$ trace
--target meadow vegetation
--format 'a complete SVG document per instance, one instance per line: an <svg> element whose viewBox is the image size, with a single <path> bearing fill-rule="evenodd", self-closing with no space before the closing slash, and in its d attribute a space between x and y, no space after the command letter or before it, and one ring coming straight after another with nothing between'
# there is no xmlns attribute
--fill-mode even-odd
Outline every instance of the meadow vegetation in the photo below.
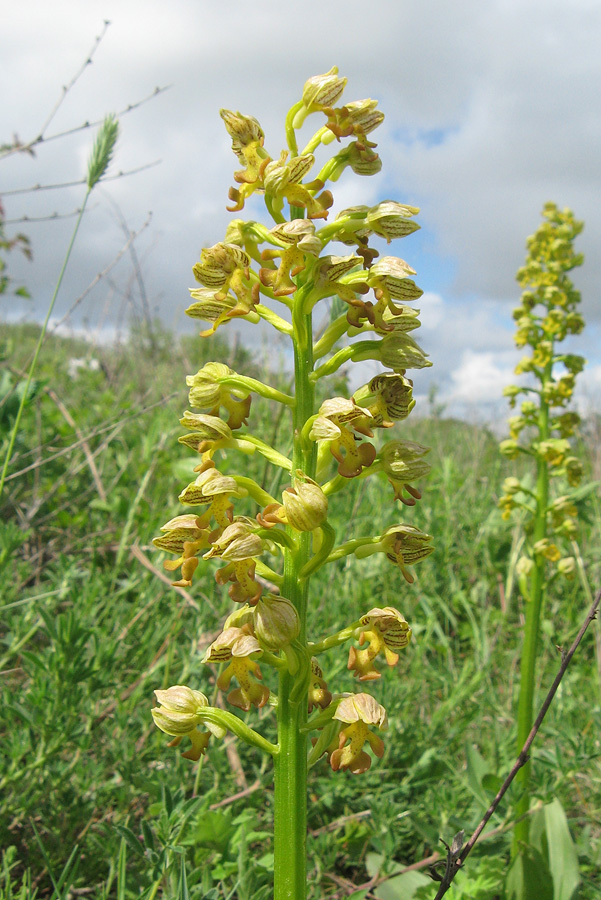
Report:
<svg viewBox="0 0 601 900"><path fill-rule="evenodd" d="M163 555L150 544L171 508L178 515L177 494L190 468L185 452L177 452L178 418L187 404L183 378L214 358L286 391L291 376L216 335L209 343L155 332L152 343L142 330L122 344L103 348L55 335L47 340L29 393L1 503L0 748L0 898L133 897L269 898L272 878L272 772L262 756L230 736L194 765L169 749L149 716L154 688L197 681L203 655L232 605L209 571L190 590L171 587L162 567ZM524 611L514 570L524 541L519 520L505 521L497 505L507 476L529 477L527 463L501 457L497 436L486 428L446 418L443 411L424 403L404 426L403 437L431 447L432 470L410 521L435 537L436 553L419 565L414 586L407 586L377 557L334 563L314 576L313 631L330 632L374 606L398 606L412 625L414 638L397 667L383 674L379 698L393 715L382 761L359 778L331 772L323 759L309 772L309 896L394 899L435 896L424 865L370 888L362 888L376 872L389 876L432 858L456 832L473 830L515 758L515 717ZM558 798L567 814L580 865L582 900L595 900L601 878L601 639L595 622L564 679L534 747L531 790L540 805ZM449 892L450 897L479 900L502 897L517 797L511 793ZM569 646L590 605L579 580L552 582L542 614L536 685L539 700L558 670L558 647ZM24 384L22 375L40 334L37 326L2 326L0 388L0 436L5 448ZM350 522L355 531L384 532L398 514L381 503L382 475L359 482L332 504L330 518L342 541ZM601 583L601 506L597 491L578 501L578 552L593 590ZM584 421L576 442L587 482L601 480L600 418ZM253 405L253 427L273 444L286 445L285 427L259 398ZM273 494L282 486L263 482L270 470L258 454L245 460L249 475ZM352 690L353 679L341 654L333 672L340 690ZM212 669L203 668L204 689L214 706L220 703ZM272 740L269 706L259 711L262 733Z"/></svg>

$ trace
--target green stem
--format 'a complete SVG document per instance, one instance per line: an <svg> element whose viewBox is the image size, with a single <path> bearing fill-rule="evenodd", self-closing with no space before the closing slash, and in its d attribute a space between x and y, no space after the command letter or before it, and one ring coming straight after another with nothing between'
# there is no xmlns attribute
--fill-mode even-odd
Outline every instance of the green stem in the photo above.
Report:
<svg viewBox="0 0 601 900"><path fill-rule="evenodd" d="M302 677L302 671L293 676L287 671L281 671L279 676L278 731L279 754L275 758L274 835L274 900L306 900L307 742L307 736L301 730L307 720L307 691L295 691L297 679ZM309 378L313 365L311 315L303 312L301 303L295 298L292 318L295 365L295 380L296 402L293 408L293 472L300 469L313 479L315 472L315 443L303 441L302 433L305 422L314 412L314 390ZM284 579L282 594L295 605L300 619L299 643L306 649L306 618L309 578L301 581L298 575L311 556L311 534L302 533L295 551L286 550L284 560Z"/></svg>
<svg viewBox="0 0 601 900"><path fill-rule="evenodd" d="M334 544L336 537L336 532L327 521L320 526L322 533L322 544L317 552L305 565L300 571L298 577L302 580L308 578L327 562L331 550Z"/></svg>
<svg viewBox="0 0 601 900"><path fill-rule="evenodd" d="M338 646L352 638L361 624L361 620L356 620L355 622L343 629L309 646L312 656L315 656L327 650Z"/></svg>
<svg viewBox="0 0 601 900"><path fill-rule="evenodd" d="M225 728L247 743L260 749L276 758L280 752L278 746L273 744L245 723L235 715L225 710L217 709L210 707L204 707L199 714L201 722L208 722Z"/></svg>
<svg viewBox="0 0 601 900"><path fill-rule="evenodd" d="M330 351L334 344L339 340L342 335L347 333L350 326L345 313L333 321L326 329L314 346L314 359L320 358Z"/></svg>
<svg viewBox="0 0 601 900"><path fill-rule="evenodd" d="M265 442L251 434L239 433L239 439L247 442L251 444L267 459L272 463L288 471L291 471L292 465L291 461Z"/></svg>
<svg viewBox="0 0 601 900"><path fill-rule="evenodd" d="M246 390L254 392L267 399L290 406L294 405L294 398L287 394L269 386L256 379L246 376L236 374L224 377L218 379L219 384L232 388Z"/></svg>
<svg viewBox="0 0 601 900"><path fill-rule="evenodd" d="M261 506L266 506L274 503L278 503L277 499L271 495L262 488L251 478L247 476L237 475L233 475L234 480L236 481L237 485L247 491L250 496Z"/></svg>
<svg viewBox="0 0 601 900"><path fill-rule="evenodd" d="M291 152L292 156L298 156L298 150L294 121L297 114L304 106L302 99L295 104L295 105L291 107L287 114L285 124L286 138L288 146Z"/></svg>
<svg viewBox="0 0 601 900"><path fill-rule="evenodd" d="M521 663L517 721L517 747L520 752L531 730L533 719L533 709L536 661L541 611L545 582L545 558L541 553L535 556L530 585L530 597L525 606L524 638ZM549 500L549 479L548 464L542 457L537 456L537 475L535 491L536 501L536 509L532 539L532 545L546 537L547 527L547 512ZM513 856L517 856L521 843L527 843L529 834L529 819L527 815L530 803L529 788L531 777L531 763L529 762L518 772L517 781L522 792L516 807L516 818L524 817L515 825L512 852ZM549 439L549 404L541 398L538 419L539 440L543 441ZM548 381L552 376L550 362L544 374Z"/></svg>
<svg viewBox="0 0 601 900"><path fill-rule="evenodd" d="M2 494L7 473L22 415L29 394L29 390L40 352L46 333L48 325L69 260L92 187L89 187L85 195L63 263L47 312L28 373L26 382L19 406L6 453L0 480L0 498Z"/></svg>

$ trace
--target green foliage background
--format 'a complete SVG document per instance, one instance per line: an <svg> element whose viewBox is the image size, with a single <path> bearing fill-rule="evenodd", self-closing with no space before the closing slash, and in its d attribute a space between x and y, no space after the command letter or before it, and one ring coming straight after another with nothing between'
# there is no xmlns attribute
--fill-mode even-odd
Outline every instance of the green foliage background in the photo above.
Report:
<svg viewBox="0 0 601 900"><path fill-rule="evenodd" d="M101 349L70 339L49 338L29 397L0 511L0 692L0 898L132 897L268 898L270 881L271 771L263 758L235 740L211 747L208 757L194 766L166 746L149 715L154 687L184 682L214 697L214 671L199 661L231 606L226 590L216 586L210 564L190 595L162 582L162 557L149 542L169 515L178 513L177 492L195 460L177 441L177 420L187 402L183 378L211 358L285 389L290 381L285 372L268 371L243 348L213 337L212 342L135 333L125 345ZM410 621L416 638L395 669L383 673L381 698L391 717L384 759L359 779L318 764L310 774L309 851L311 898L366 896L350 887L367 882L376 864L391 875L441 849L438 838L474 828L514 759L514 707L523 615L511 572L519 553L519 528L503 521L496 506L504 477L517 469L498 454L497 437L484 428L449 419L432 404L404 426L404 437L430 446L433 470L410 522L435 536L437 552L419 567L412 587L377 556L330 565L316 577L313 634L335 630L373 606L396 605ZM594 900L601 875L601 643L597 624L580 650L545 721L534 755L534 794L544 803L558 797L567 813L580 858L583 900ZM583 619L588 604L577 581L553 584L543 620L544 645L537 672L541 692L549 685L559 665L556 645L568 646ZM500 898L510 840L507 804L492 822L498 833L481 843L448 896L474 900ZM332 500L340 540L352 520L354 533L383 531L399 514L380 501L386 482L371 478ZM0 384L0 442L6 441L18 405L20 376L40 332L29 327L3 327ZM601 582L601 505L595 492L580 504L581 551L591 585ZM586 481L601 479L600 419L587 422L579 452L587 467ZM287 422L274 422L266 406L253 400L253 432L270 437ZM424 880L396 888L394 878L374 896L410 898ZM329 670L342 690L352 688L343 650ZM260 483L268 469L260 457L244 460L249 472ZM99 361L99 368L68 369L73 358ZM264 708L261 729L273 739L269 708Z"/></svg>

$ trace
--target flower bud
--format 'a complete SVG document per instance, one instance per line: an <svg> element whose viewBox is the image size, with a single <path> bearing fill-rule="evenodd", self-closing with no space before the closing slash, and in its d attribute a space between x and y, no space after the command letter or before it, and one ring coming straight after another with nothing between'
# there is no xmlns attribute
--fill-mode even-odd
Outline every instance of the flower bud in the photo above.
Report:
<svg viewBox="0 0 601 900"><path fill-rule="evenodd" d="M544 538L534 543L533 547L534 553L539 556L543 556L551 562L555 562L559 560L561 555L559 550L554 543L550 542L548 538Z"/></svg>
<svg viewBox="0 0 601 900"><path fill-rule="evenodd" d="M576 569L576 561L574 557L571 556L560 559L557 564L557 569L558 573L570 581L575 577Z"/></svg>
<svg viewBox="0 0 601 900"><path fill-rule="evenodd" d="M425 352L409 334L392 333L386 336L380 341L374 356L386 367L398 373L411 368L419 369L433 366ZM362 353L356 355L357 360L362 359Z"/></svg>
<svg viewBox="0 0 601 900"><path fill-rule="evenodd" d="M503 492L508 495L512 496L522 490L521 482L515 477L509 477L504 480L503 487Z"/></svg>
<svg viewBox="0 0 601 900"><path fill-rule="evenodd" d="M328 500L319 485L304 475L304 480L295 479L294 488L287 488L282 494L283 505L287 522L295 529L302 532L312 531L324 522L327 517L328 507Z"/></svg>
<svg viewBox="0 0 601 900"><path fill-rule="evenodd" d="M315 706L319 706L323 711L332 701L332 693L327 689L327 684L323 677L323 673L316 658L312 656L311 661L311 680L308 693L308 702L309 700L308 712L310 713Z"/></svg>
<svg viewBox="0 0 601 900"><path fill-rule="evenodd" d="M268 594L260 599L255 607L254 622L255 634L263 646L270 650L279 650L284 648L297 638L300 632L300 622L297 611L292 603L284 597Z"/></svg>
<svg viewBox="0 0 601 900"><path fill-rule="evenodd" d="M578 486L583 476L584 470L582 463L575 457L568 457L565 461L565 469L566 477L570 486L574 487Z"/></svg>
<svg viewBox="0 0 601 900"><path fill-rule="evenodd" d="M389 244L392 239L403 237L414 232L421 227L410 218L419 212L419 208L403 205L394 201L384 201L369 210L366 217L366 224L374 233L386 239Z"/></svg>
<svg viewBox="0 0 601 900"><path fill-rule="evenodd" d="M523 556L516 562L516 575L519 577L525 576L529 576L534 568L534 564L533 560L528 557Z"/></svg>
<svg viewBox="0 0 601 900"><path fill-rule="evenodd" d="M208 698L202 693L183 685L175 685L166 690L154 690L155 695L161 707L151 709L155 724L165 733L175 736L187 735L194 730L201 720L199 713L200 709L209 706Z"/></svg>
<svg viewBox="0 0 601 900"><path fill-rule="evenodd" d="M517 441L508 439L501 442L499 446L500 451L503 455L509 459L515 459L519 454L521 449Z"/></svg>
<svg viewBox="0 0 601 900"><path fill-rule="evenodd" d="M248 116L225 109L220 109L220 115L232 140L232 149L238 158L244 161L242 153L242 149L254 142L263 143L264 134L259 122L253 116Z"/></svg>
<svg viewBox="0 0 601 900"><path fill-rule="evenodd" d="M309 78L305 83L302 95L302 100L307 112L311 112L334 106L341 97L347 82L346 77L338 77L338 67L334 66L327 73Z"/></svg>

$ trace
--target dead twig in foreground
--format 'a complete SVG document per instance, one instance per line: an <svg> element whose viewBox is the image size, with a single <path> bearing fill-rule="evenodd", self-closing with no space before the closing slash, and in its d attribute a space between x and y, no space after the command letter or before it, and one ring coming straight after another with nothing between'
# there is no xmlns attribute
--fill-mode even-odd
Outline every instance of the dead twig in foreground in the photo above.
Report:
<svg viewBox="0 0 601 900"><path fill-rule="evenodd" d="M466 860L490 818L494 813L518 772L529 760L529 751L573 656L590 624L596 617L601 598L601 588L597 593L585 621L568 651L563 654L560 668L542 705L526 741L515 763L484 816L467 843L463 846L461 833L455 837L451 846L446 845L447 849L446 867L437 893L434 900L441 900L447 892L455 876Z"/></svg>

